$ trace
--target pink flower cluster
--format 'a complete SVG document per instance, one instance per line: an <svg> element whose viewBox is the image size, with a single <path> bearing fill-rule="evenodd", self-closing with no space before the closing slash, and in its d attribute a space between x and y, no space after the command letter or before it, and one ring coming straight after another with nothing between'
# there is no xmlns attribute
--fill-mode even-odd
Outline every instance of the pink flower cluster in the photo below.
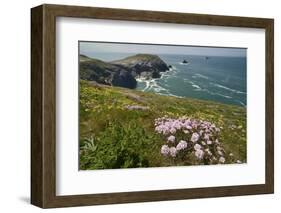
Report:
<svg viewBox="0 0 281 213"><path fill-rule="evenodd" d="M193 156L195 160L202 163L203 162L209 164L225 163L225 151L219 141L219 137L220 129L214 124L210 122L206 121L183 117L176 119L165 117L155 119L155 131L163 136L165 140L165 144L161 148L161 154L166 157L171 157L175 159L179 156L188 156L186 155Z"/></svg>

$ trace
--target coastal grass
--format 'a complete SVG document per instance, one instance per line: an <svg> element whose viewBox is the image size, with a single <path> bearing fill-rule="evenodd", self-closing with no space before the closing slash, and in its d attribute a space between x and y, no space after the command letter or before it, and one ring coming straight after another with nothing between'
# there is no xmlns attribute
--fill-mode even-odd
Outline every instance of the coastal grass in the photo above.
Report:
<svg viewBox="0 0 281 213"><path fill-rule="evenodd" d="M162 156L160 152L161 147L165 142L161 136L155 132L154 119L166 116L173 118L178 118L184 116L191 118L208 121L213 123L221 129L219 140L227 153L232 153L236 161L246 162L246 109L242 107L188 98L180 98L176 97L159 95L152 93L116 87L107 86L87 81L80 80L79 127L80 133L79 137L80 157L79 167L83 170L100 169L128 168L147 167L155 167L185 165L192 165L192 162L187 161L183 162L177 162ZM137 106L140 108L134 109L129 106ZM225 163L233 163L227 160Z"/></svg>

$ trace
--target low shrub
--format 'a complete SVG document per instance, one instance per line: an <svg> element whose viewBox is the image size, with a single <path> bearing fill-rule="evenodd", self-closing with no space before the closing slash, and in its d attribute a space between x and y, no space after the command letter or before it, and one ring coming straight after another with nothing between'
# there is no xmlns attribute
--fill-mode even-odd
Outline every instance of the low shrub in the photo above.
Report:
<svg viewBox="0 0 281 213"><path fill-rule="evenodd" d="M154 136L146 132L145 129L138 125L134 121L124 124L117 122L109 123L106 129L96 137L92 137L92 139L86 138L81 141L80 152L80 169L104 169L127 168L145 167L149 167L149 159L154 146L154 150L158 148L153 145L155 140Z"/></svg>

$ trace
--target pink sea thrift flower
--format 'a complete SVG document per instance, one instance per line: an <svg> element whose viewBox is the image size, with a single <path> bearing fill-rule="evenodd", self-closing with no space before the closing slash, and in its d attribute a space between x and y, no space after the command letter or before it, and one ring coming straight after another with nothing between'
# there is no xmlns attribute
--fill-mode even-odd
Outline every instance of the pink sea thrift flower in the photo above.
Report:
<svg viewBox="0 0 281 213"><path fill-rule="evenodd" d="M194 150L200 150L201 149L201 145L197 144L194 145Z"/></svg>
<svg viewBox="0 0 281 213"><path fill-rule="evenodd" d="M179 152L179 150L185 150L183 149L187 148L187 142L183 140L182 140L177 144L176 148Z"/></svg>
<svg viewBox="0 0 281 213"><path fill-rule="evenodd" d="M205 140L209 140L210 135L209 134L205 134L204 137Z"/></svg>
<svg viewBox="0 0 281 213"><path fill-rule="evenodd" d="M187 134L190 132L187 130L183 130L184 133Z"/></svg>
<svg viewBox="0 0 281 213"><path fill-rule="evenodd" d="M225 158L224 157L220 157L219 160L220 163L224 163L225 162Z"/></svg>
<svg viewBox="0 0 281 213"><path fill-rule="evenodd" d="M168 142L174 143L175 141L175 136L172 135L167 138Z"/></svg>
<svg viewBox="0 0 281 213"><path fill-rule="evenodd" d="M205 149L205 151L208 155L212 156L212 154L210 150L209 149Z"/></svg>
<svg viewBox="0 0 281 213"><path fill-rule="evenodd" d="M222 151L218 151L218 154L222 156L223 156L223 155Z"/></svg>
<svg viewBox="0 0 281 213"><path fill-rule="evenodd" d="M190 139L193 143L198 141L200 136L199 135L199 134L195 132L194 134L193 132L191 139Z"/></svg>
<svg viewBox="0 0 281 213"><path fill-rule="evenodd" d="M168 146L169 145L163 145L161 148L161 154L164 154L162 155L167 156L169 154L170 150Z"/></svg>
<svg viewBox="0 0 281 213"><path fill-rule="evenodd" d="M186 125L185 128L189 130L193 129L192 128L190 125Z"/></svg>
<svg viewBox="0 0 281 213"><path fill-rule="evenodd" d="M169 128L166 126L162 124L160 124L160 125L155 127L155 131L161 134L161 133L165 135L169 133Z"/></svg>
<svg viewBox="0 0 281 213"><path fill-rule="evenodd" d="M171 134L175 134L176 133L176 129L175 128L171 128L170 131Z"/></svg>
<svg viewBox="0 0 281 213"><path fill-rule="evenodd" d="M196 158L200 159L199 160L203 159L204 155L204 151L200 149L197 149L194 154L195 154Z"/></svg>
<svg viewBox="0 0 281 213"><path fill-rule="evenodd" d="M218 151L222 151L223 149L222 148L218 146L217 149Z"/></svg>
<svg viewBox="0 0 281 213"><path fill-rule="evenodd" d="M166 144L161 147L161 154L164 156L168 156L176 158L181 149L187 151L183 153L187 155L193 153L196 158L200 160L205 158L205 156L209 156L205 160L212 164L215 163L224 163L225 159L224 157L225 153L223 146L221 146L218 140L218 136L219 132L222 127L218 128L215 124L207 121L190 118L186 117L182 117L174 119L167 116L164 116L159 118L155 119L155 131L163 136L164 136L164 143L166 139ZM194 151L186 148L193 144ZM179 141L177 136L178 132L183 139ZM174 147L168 147L172 145ZM230 153L229 156L233 156ZM214 156L218 156L217 158Z"/></svg>
<svg viewBox="0 0 281 213"><path fill-rule="evenodd" d="M210 141L209 139L207 142L208 145L211 145L212 143L211 139Z"/></svg>
<svg viewBox="0 0 281 213"><path fill-rule="evenodd" d="M175 147L171 147L169 150L170 154L172 157L176 157L177 151Z"/></svg>
<svg viewBox="0 0 281 213"><path fill-rule="evenodd" d="M180 122L177 120L175 120L173 124L174 128L179 129L177 130L181 129L181 122Z"/></svg>

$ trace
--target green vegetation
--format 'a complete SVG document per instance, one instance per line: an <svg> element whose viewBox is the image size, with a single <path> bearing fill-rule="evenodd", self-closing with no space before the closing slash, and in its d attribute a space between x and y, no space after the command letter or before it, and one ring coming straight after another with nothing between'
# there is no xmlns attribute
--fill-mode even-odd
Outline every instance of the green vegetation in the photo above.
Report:
<svg viewBox="0 0 281 213"><path fill-rule="evenodd" d="M228 105L207 101L203 101L194 99L180 98L165 96L117 87L107 86L81 80L80 83L80 152L80 169L84 170L95 169L150 167L170 166L181 165L191 165L192 163L188 159L181 162L175 161L164 157L160 152L162 146L165 142L162 136L155 131L155 119L165 116L173 118L178 118L184 116L195 119L207 121L213 123L221 129L219 139L226 153L232 153L235 159L246 163L246 112L245 108L232 105ZM226 163L233 163L226 158Z"/></svg>

